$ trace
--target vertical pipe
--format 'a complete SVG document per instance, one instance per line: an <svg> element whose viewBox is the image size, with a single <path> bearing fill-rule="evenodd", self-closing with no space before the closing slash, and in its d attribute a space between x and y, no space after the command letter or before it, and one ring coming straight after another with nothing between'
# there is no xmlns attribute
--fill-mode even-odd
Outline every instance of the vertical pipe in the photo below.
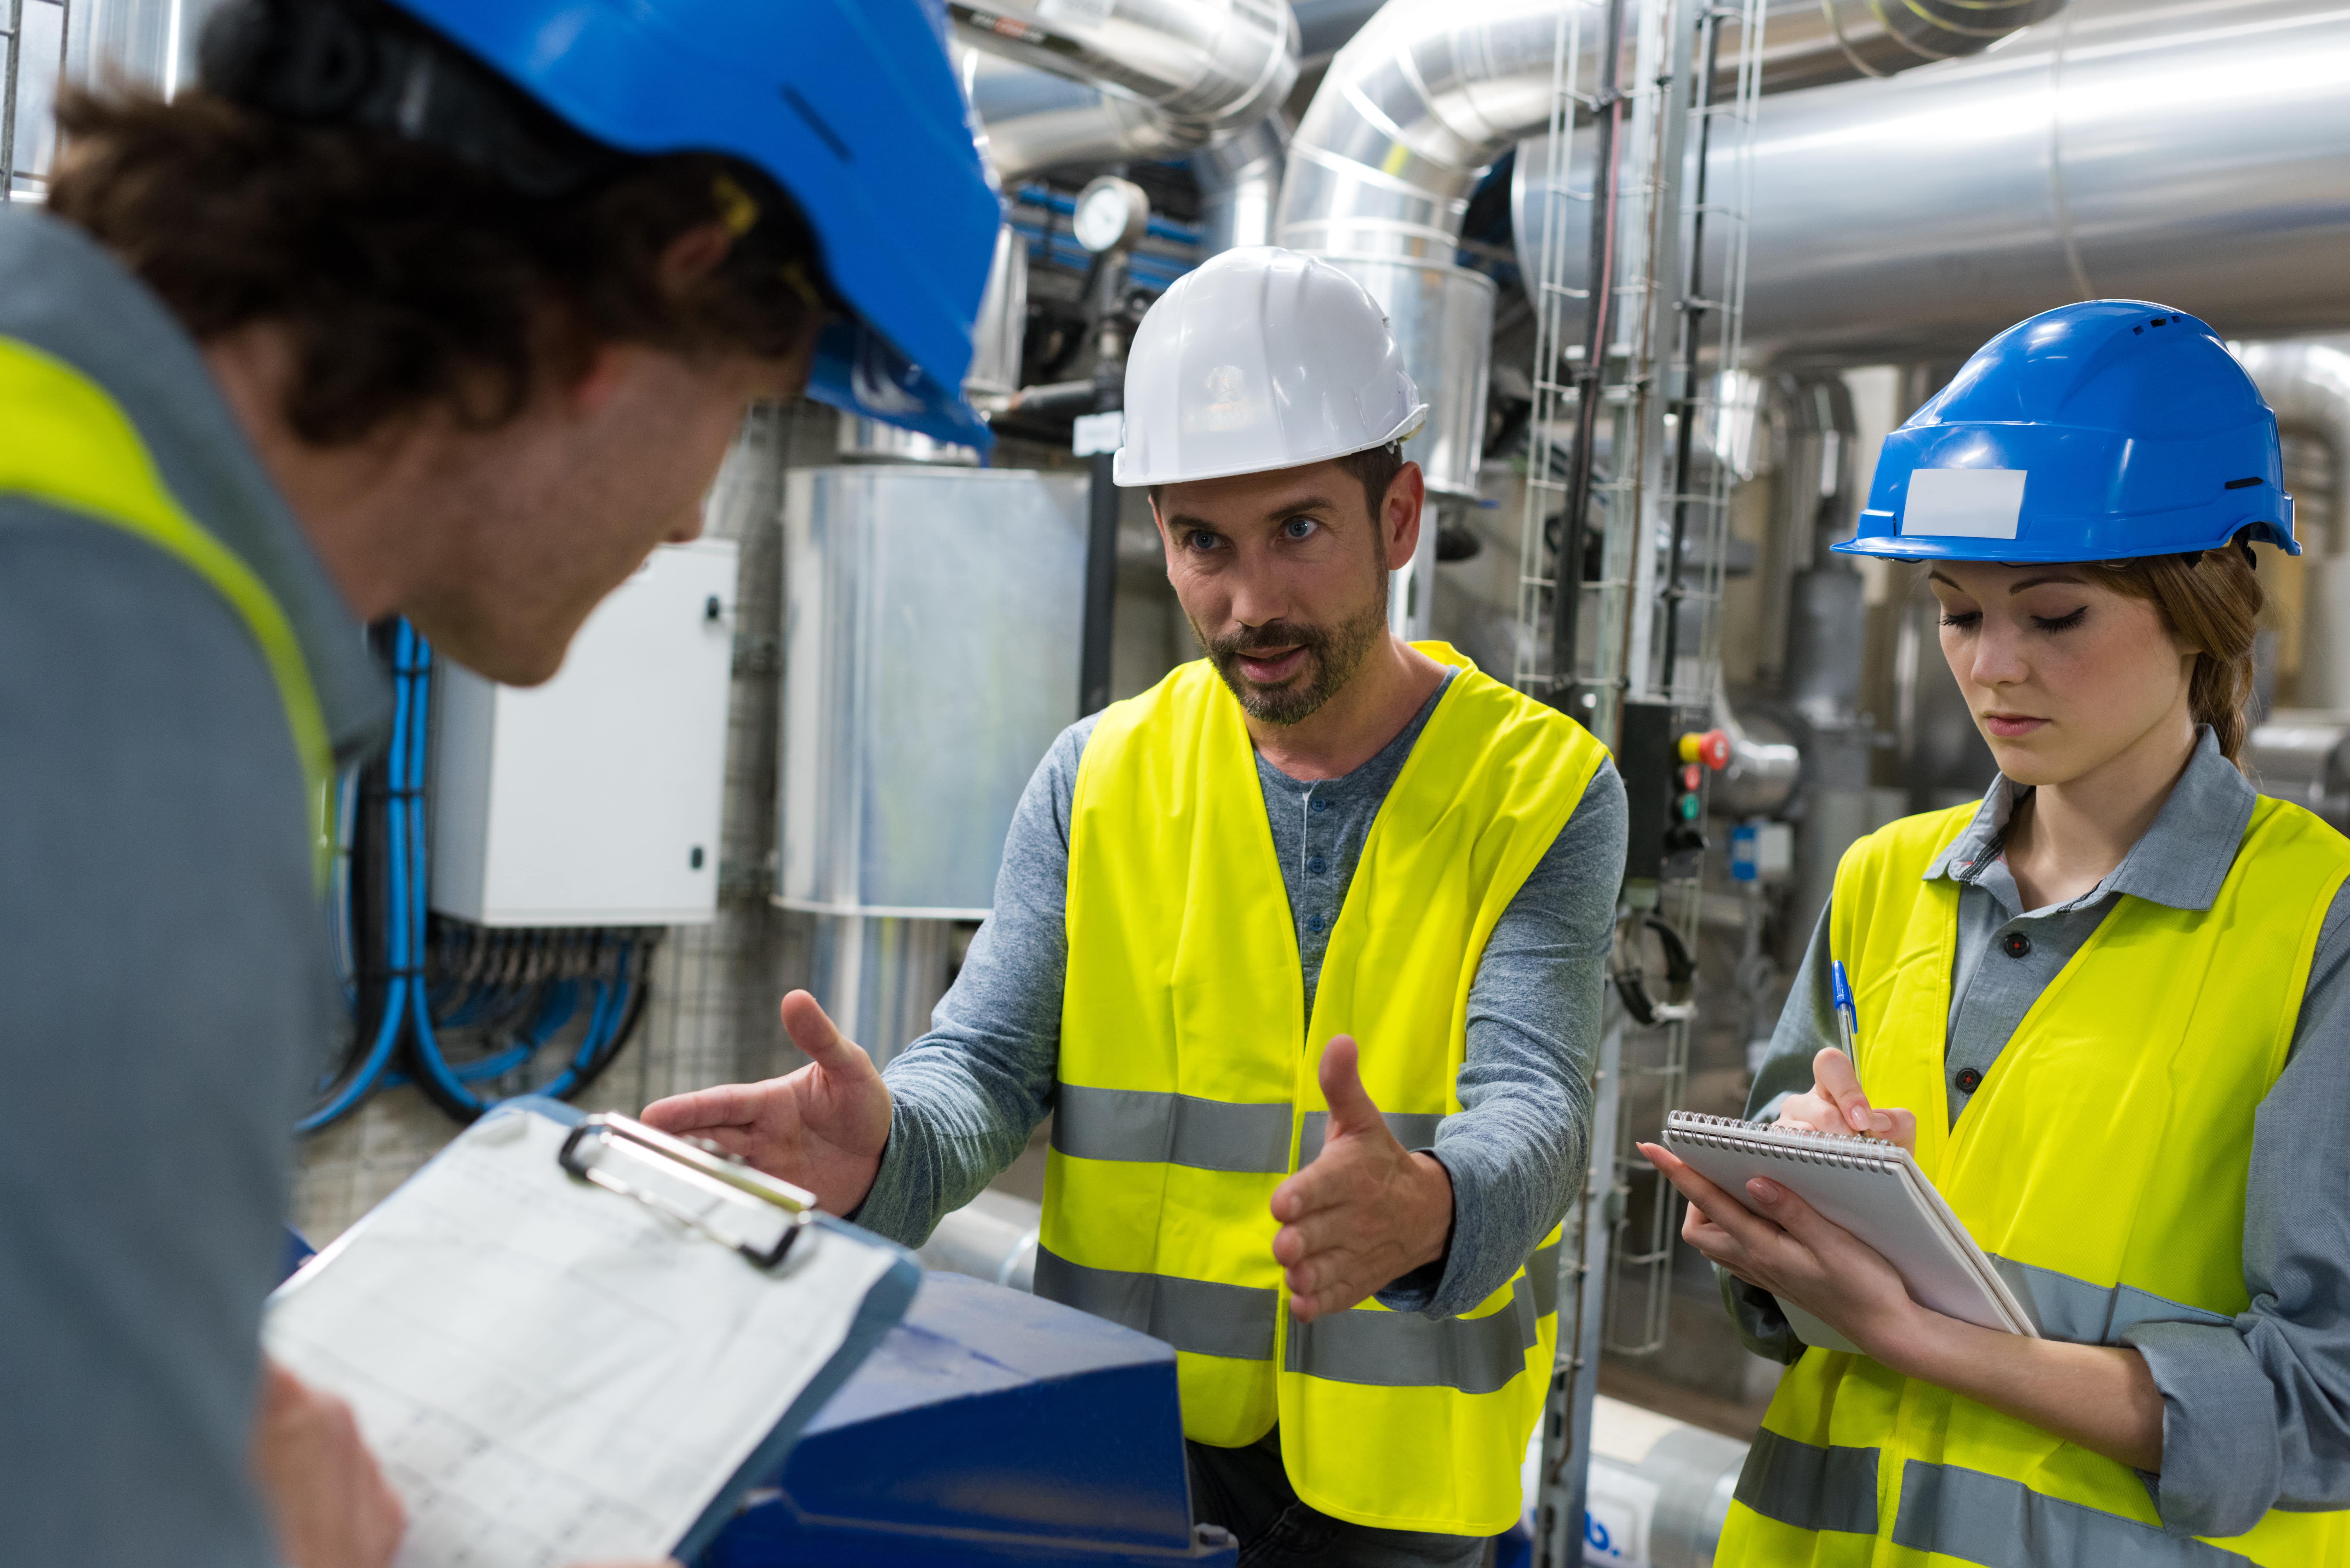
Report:
<svg viewBox="0 0 2350 1568"><path fill-rule="evenodd" d="M1584 539L1589 512L1599 398L1606 347L1610 332L1618 198L1616 140L1625 99L1618 90L1618 67L1626 0L1608 0L1594 105L1595 132L1590 263L1584 357L1575 375L1576 420L1554 582L1554 642L1550 699L1554 706L1582 722L1577 706L1576 656L1582 590Z"/></svg>
<svg viewBox="0 0 2350 1568"><path fill-rule="evenodd" d="M8 0L9 17L7 34L8 60L5 86L0 88L0 204L13 203L16 171L16 140L18 89L21 68L24 0Z"/></svg>
<svg viewBox="0 0 2350 1568"><path fill-rule="evenodd" d="M1079 689L1080 717L1096 712L1108 705L1111 682L1112 640L1116 595L1118 529L1120 497L1114 481L1114 452L1091 455L1087 542ZM1095 292L1098 349L1095 372L1095 412L1122 410L1125 345L1121 306L1127 259L1123 252L1110 251L1098 256Z"/></svg>

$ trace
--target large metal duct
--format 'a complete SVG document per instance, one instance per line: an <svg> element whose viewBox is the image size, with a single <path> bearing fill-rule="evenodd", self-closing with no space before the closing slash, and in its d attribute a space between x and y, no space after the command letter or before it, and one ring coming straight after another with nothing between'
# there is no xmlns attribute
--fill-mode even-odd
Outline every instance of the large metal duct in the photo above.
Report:
<svg viewBox="0 0 2350 1568"><path fill-rule="evenodd" d="M1441 497L1474 495L1481 454L1488 366L1483 354L1414 355L1411 339L1446 346L1480 306L1491 311L1483 277L1454 265L1469 194L1488 166L1513 143L1548 124L1562 26L1580 26L1586 63L1604 47L1600 7L1566 8L1559 0L1391 0L1337 54L1293 140L1275 224L1276 244L1320 254L1361 279L1389 312L1414 378L1432 407L1428 433L1407 447ZM2063 0L1921 0L1911 22L1871 34L1860 18L1877 7L1831 0L1773 0L1766 24L1811 17L1772 54L1773 80L1783 86L1853 77L1988 47L2005 31L2045 15ZM1945 16L1975 17L1962 32L1934 19ZM1737 59L1737 40L1723 39L1723 58ZM1457 430L1466 437L1446 446L1441 435Z"/></svg>
<svg viewBox="0 0 2350 1568"><path fill-rule="evenodd" d="M1234 247L1271 244L1275 207L1285 165L1289 130L1276 112L1238 136L1194 154L1190 163L1200 188L1203 255L1211 255Z"/></svg>
<svg viewBox="0 0 2350 1568"><path fill-rule="evenodd" d="M1205 124L1175 119L1148 103L1095 85L1040 70L987 51L957 46L956 57L972 107L982 123L983 147L1003 184L1008 188L1045 170L1061 165L1105 163L1130 159L1177 160L1209 142L1211 133Z"/></svg>
<svg viewBox="0 0 2350 1568"><path fill-rule="evenodd" d="M1119 0L1119 4L1074 4L1067 0L1003 0L983 8L956 2L948 6L961 36L972 46L1045 71L1112 88L1159 109L1191 149L1252 126L1284 102L1297 75L1298 31L1286 0Z"/></svg>
<svg viewBox="0 0 2350 1568"><path fill-rule="evenodd" d="M2350 205L2341 196L2350 171L2350 29L2337 0L2080 0L2063 15L2019 35L1993 54L1883 82L1856 82L1765 99L1754 144L1743 331L1750 362L1830 365L1958 359L2016 320L2079 297L2139 297L2194 311L2230 337L2274 338L2350 324ZM1380 209L1367 197L1344 209L1357 244L1430 222L1399 205ZM1301 128L1293 168L1331 156ZM1585 252L1569 228L1568 282L1580 283ZM1539 233L1539 213L1520 203L1521 234ZM1541 167L1538 140L1521 150L1521 170Z"/></svg>
<svg viewBox="0 0 2350 1568"><path fill-rule="evenodd" d="M1548 123L1563 0L1390 0L1336 56L1295 137L1277 222L1278 244L1333 254L1403 254L1452 261L1469 192L1500 153ZM1911 0L1897 26L1866 0L1771 0L1765 27L1765 89L1770 90L1893 72L1908 65L1978 51L2060 7L2064 0ZM1601 47L1599 7L1577 7L1571 16L1584 30L1581 57L1589 62ZM1723 38L1723 58L1736 58L1735 33Z"/></svg>

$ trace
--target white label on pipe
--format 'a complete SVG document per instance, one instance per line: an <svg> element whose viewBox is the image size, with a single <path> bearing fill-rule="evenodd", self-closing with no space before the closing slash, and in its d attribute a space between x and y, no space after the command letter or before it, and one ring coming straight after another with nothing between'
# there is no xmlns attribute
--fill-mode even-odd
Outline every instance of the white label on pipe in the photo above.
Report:
<svg viewBox="0 0 2350 1568"><path fill-rule="evenodd" d="M1115 0L1039 0L1035 10L1040 18L1049 23L1072 23L1083 26L1098 26L1109 20L1115 6Z"/></svg>
<svg viewBox="0 0 2350 1568"><path fill-rule="evenodd" d="M1087 456L1116 452L1123 442L1123 413L1116 410L1077 417L1073 427L1073 450L1076 456Z"/></svg>
<svg viewBox="0 0 2350 1568"><path fill-rule="evenodd" d="M2027 470L1954 468L1916 470L1911 473L1899 530L1903 535L1956 536L2008 539L2016 538Z"/></svg>

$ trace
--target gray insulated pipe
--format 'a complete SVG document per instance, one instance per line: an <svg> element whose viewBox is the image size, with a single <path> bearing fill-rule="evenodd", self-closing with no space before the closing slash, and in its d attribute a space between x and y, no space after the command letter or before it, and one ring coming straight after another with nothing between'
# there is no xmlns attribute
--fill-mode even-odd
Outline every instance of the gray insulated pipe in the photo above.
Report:
<svg viewBox="0 0 2350 1568"><path fill-rule="evenodd" d="M1452 499L1475 495L1482 446L1493 294L1486 277L1454 265L1470 192L1489 166L1515 142L1548 125L1563 26L1576 26L1586 75L1604 44L1604 8L1550 0L1389 0L1336 56L1293 140L1274 226L1274 243L1323 255L1360 280L1389 313L1410 372L1431 406L1427 427L1404 451L1422 465L1433 493ZM1877 74L1987 47L2006 32L2049 13L2064 0L1914 0L1902 26L1883 23L1872 0L1770 0L1764 24L1766 89ZM1724 38L1722 58L1737 60L1739 40Z"/></svg>
<svg viewBox="0 0 2350 1568"><path fill-rule="evenodd" d="M1389 0L1336 56L1295 135L1277 223L1278 244L1335 254L1405 254L1451 262L1470 192L1487 167L1513 143L1547 125L1562 13L1583 29L1579 45L1586 74L1603 43L1601 6L1565 7L1562 0ZM1768 92L1875 75L1982 50L2021 26L2053 14L2064 0L1911 0L1900 6L1872 0L1770 0L1764 26L1763 88ZM1738 57L1735 28L1722 40L1722 58Z"/></svg>
<svg viewBox="0 0 2350 1568"><path fill-rule="evenodd" d="M955 53L968 99L982 125L986 155L1006 190L1046 169L1063 165L1103 163L1133 159L1167 160L1182 158L1210 140L1205 126L1174 119L1148 103L1092 84L1030 67L1016 61L976 48L959 47Z"/></svg>
<svg viewBox="0 0 2350 1568"><path fill-rule="evenodd" d="M2066 11L1986 55L1883 82L1856 82L1765 99L1754 144L1744 334L1750 361L1794 366L1958 359L2022 317L2074 299L2116 296L2159 301L2194 312L2230 337L2268 338L2350 325L2350 18L2334 0L2079 0ZM1583 203L1567 203L1568 282L1581 282ZM1539 234L1541 187L1522 180L1519 234ZM1521 171L1540 167L1538 141L1520 157Z"/></svg>
<svg viewBox="0 0 2350 1568"><path fill-rule="evenodd" d="M1295 83L1298 68L1298 26L1286 0L1010 0L983 7L954 2L948 7L965 43L1044 71L1104 88L1157 110L1180 151L1190 151L1249 128L1279 107Z"/></svg>

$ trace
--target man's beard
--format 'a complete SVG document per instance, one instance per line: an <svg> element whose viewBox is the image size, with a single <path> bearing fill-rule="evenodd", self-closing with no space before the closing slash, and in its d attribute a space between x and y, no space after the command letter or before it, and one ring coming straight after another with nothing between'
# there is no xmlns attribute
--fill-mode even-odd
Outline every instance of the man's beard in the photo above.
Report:
<svg viewBox="0 0 2350 1568"><path fill-rule="evenodd" d="M1385 591L1380 592L1359 613L1330 628L1288 620L1277 620L1229 638L1210 639L1192 628L1212 666L1251 717L1274 725L1295 725L1315 712L1353 678L1388 628ZM1306 651L1303 669L1275 688L1253 686L1237 670L1236 660L1245 653L1297 647Z"/></svg>

